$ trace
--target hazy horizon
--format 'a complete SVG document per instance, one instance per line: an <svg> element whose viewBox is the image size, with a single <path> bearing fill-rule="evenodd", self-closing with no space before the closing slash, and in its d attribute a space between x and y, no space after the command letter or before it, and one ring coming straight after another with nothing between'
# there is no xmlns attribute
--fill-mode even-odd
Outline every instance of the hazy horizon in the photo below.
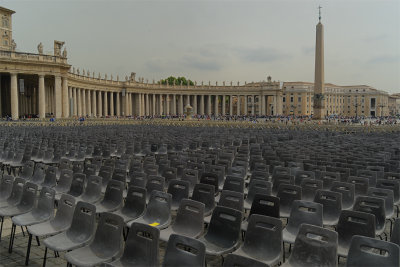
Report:
<svg viewBox="0 0 400 267"><path fill-rule="evenodd" d="M212 84L226 82L240 83L265 80L269 74L273 80L314 82L314 70L315 27L318 22L318 6L322 5L322 21L324 25L325 49L325 82L340 85L355 85L364 84L392 93L400 93L400 1L394 0L368 1L355 0L345 1L308 0L290 1L220 1L152 1L38 0L2 0L0 6L17 11L13 16L13 37L17 45L17 51L36 53L38 43L43 42L45 52L53 52L53 40L65 41L68 54L68 63L77 68L108 75L119 76L121 81L132 72L136 72L138 77L156 81L171 76L183 76L199 83L211 81Z"/></svg>

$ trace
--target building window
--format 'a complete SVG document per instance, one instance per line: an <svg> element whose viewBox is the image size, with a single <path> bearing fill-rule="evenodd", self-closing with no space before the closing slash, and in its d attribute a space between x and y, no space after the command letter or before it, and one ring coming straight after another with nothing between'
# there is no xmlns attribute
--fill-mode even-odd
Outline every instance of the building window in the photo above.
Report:
<svg viewBox="0 0 400 267"><path fill-rule="evenodd" d="M298 102L301 102L301 97L298 97Z"/></svg>
<svg viewBox="0 0 400 267"><path fill-rule="evenodd" d="M290 101L292 104L294 100L293 96L291 96Z"/></svg>
<svg viewBox="0 0 400 267"><path fill-rule="evenodd" d="M284 102L286 102L286 97L283 97L282 100Z"/></svg>

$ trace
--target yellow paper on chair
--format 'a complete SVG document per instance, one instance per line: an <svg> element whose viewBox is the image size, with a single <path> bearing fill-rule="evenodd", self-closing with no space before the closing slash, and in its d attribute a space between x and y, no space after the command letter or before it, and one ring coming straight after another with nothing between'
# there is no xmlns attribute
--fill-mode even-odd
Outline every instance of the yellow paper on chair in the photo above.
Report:
<svg viewBox="0 0 400 267"><path fill-rule="evenodd" d="M153 226L158 226L160 224L156 222L153 223L152 223L148 225L155 227Z"/></svg>

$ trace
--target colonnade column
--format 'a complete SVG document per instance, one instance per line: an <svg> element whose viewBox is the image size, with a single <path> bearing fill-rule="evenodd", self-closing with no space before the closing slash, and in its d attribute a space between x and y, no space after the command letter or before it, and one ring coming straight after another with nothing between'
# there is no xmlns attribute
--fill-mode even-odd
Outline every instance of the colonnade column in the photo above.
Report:
<svg viewBox="0 0 400 267"><path fill-rule="evenodd" d="M62 85L61 76L55 76L55 89L54 87L55 95L55 117L57 118L61 118L62 116Z"/></svg>
<svg viewBox="0 0 400 267"><path fill-rule="evenodd" d="M193 95L193 112L194 114L198 114L197 99L197 95Z"/></svg>
<svg viewBox="0 0 400 267"><path fill-rule="evenodd" d="M150 109L149 108L149 95L147 92L146 97L146 108L145 106L146 110L146 116L149 116Z"/></svg>
<svg viewBox="0 0 400 267"><path fill-rule="evenodd" d="M208 95L207 100L207 115L208 115L210 116L212 112L211 107L211 95Z"/></svg>
<svg viewBox="0 0 400 267"><path fill-rule="evenodd" d="M179 114L181 114L182 115L184 111L183 110L183 96L181 93L179 101Z"/></svg>
<svg viewBox="0 0 400 267"><path fill-rule="evenodd" d="M264 115L266 114L266 108L265 110L266 105L265 101L265 97L264 95L260 96L262 97L261 100L262 100L261 103L262 107L261 105L262 115Z"/></svg>
<svg viewBox="0 0 400 267"><path fill-rule="evenodd" d="M237 115L241 115L241 105L240 100L241 102L240 97L240 95L238 95L237 98Z"/></svg>
<svg viewBox="0 0 400 267"><path fill-rule="evenodd" d="M97 91L93 90L91 92L92 95L91 96L92 104L91 102L92 107L92 111L93 117L97 117L97 109L96 96L96 92Z"/></svg>
<svg viewBox="0 0 400 267"><path fill-rule="evenodd" d="M115 115L114 110L114 93L112 92L110 92L110 110L109 112L110 116L114 117L113 116Z"/></svg>
<svg viewBox="0 0 400 267"><path fill-rule="evenodd" d="M171 114L170 109L170 96L168 93L166 96L166 115L170 115Z"/></svg>
<svg viewBox="0 0 400 267"><path fill-rule="evenodd" d="M116 94L116 114L119 118L120 114L120 94L118 91Z"/></svg>
<svg viewBox="0 0 400 267"><path fill-rule="evenodd" d="M103 113L102 104L102 91L98 91L97 94L98 92L98 98L97 102L98 106L98 113L99 117L101 117Z"/></svg>
<svg viewBox="0 0 400 267"><path fill-rule="evenodd" d="M225 116L226 114L226 97L224 94L222 97L222 115Z"/></svg>
<svg viewBox="0 0 400 267"><path fill-rule="evenodd" d="M142 112L142 116L145 116L146 114L146 107L147 103L146 102L145 95L146 94L142 93L142 109L141 107Z"/></svg>
<svg viewBox="0 0 400 267"><path fill-rule="evenodd" d="M72 94L73 102L73 115L76 116L77 116L77 93L76 95L77 91L77 88L73 87L75 88L72 88L72 90L73 96Z"/></svg>
<svg viewBox="0 0 400 267"><path fill-rule="evenodd" d="M39 117L40 119L44 119L45 117L45 88L44 79L44 75L39 75L39 111Z"/></svg>
<svg viewBox="0 0 400 267"><path fill-rule="evenodd" d="M125 104L124 112L125 114L123 115L128 116L129 105L128 100L128 94L126 91L125 96L125 102L124 100Z"/></svg>
<svg viewBox="0 0 400 267"><path fill-rule="evenodd" d="M204 100L204 95L201 95L200 102L200 114L203 115L204 115L204 103L205 105Z"/></svg>
<svg viewBox="0 0 400 267"><path fill-rule="evenodd" d="M262 115L262 97L263 96L259 95L258 106L258 111L259 115Z"/></svg>
<svg viewBox="0 0 400 267"><path fill-rule="evenodd" d="M247 117L248 113L248 97L246 94L244 97L244 115L246 115Z"/></svg>
<svg viewBox="0 0 400 267"><path fill-rule="evenodd" d="M233 114L233 96L231 95L229 96L230 100L229 111L229 115L232 116Z"/></svg>
<svg viewBox="0 0 400 267"><path fill-rule="evenodd" d="M90 116L92 116L92 107L91 94L91 90L87 90L87 112L88 116L92 117Z"/></svg>
<svg viewBox="0 0 400 267"><path fill-rule="evenodd" d="M84 89L83 88L81 92L82 94L82 116L86 116L87 115L86 100L86 90Z"/></svg>
<svg viewBox="0 0 400 267"><path fill-rule="evenodd" d="M77 115L80 116L82 115L81 97L80 89L78 87L77 90Z"/></svg>
<svg viewBox="0 0 400 267"><path fill-rule="evenodd" d="M219 115L219 111L218 108L219 110L218 99L218 95L216 95L215 98L215 104L214 102L215 108L214 107L215 111L214 115L215 113L215 116L217 116Z"/></svg>
<svg viewBox="0 0 400 267"><path fill-rule="evenodd" d="M11 73L11 114L13 120L18 120L19 118L18 92L17 83L17 74L15 73Z"/></svg>
<svg viewBox="0 0 400 267"><path fill-rule="evenodd" d="M253 117L255 114L255 98L253 94L251 97L252 108L251 106L251 113Z"/></svg>
<svg viewBox="0 0 400 267"><path fill-rule="evenodd" d="M104 93L104 107L103 112L104 116L108 116L108 93L106 90Z"/></svg>
<svg viewBox="0 0 400 267"><path fill-rule="evenodd" d="M67 77L62 77L62 116L65 118L69 117L69 111L68 86L68 81Z"/></svg>

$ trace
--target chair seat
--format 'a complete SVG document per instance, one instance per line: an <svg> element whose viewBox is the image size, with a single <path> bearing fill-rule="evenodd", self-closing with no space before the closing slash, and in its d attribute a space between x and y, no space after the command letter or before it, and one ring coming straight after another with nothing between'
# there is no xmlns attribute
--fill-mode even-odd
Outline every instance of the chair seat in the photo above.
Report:
<svg viewBox="0 0 400 267"><path fill-rule="evenodd" d="M163 229L167 228L170 224L171 223L171 219L168 220L164 222L160 222L156 220L155 221L151 221L147 219L143 218L145 217L141 217L136 220L132 221L133 222L141 223L150 225L154 227L159 229Z"/></svg>
<svg viewBox="0 0 400 267"><path fill-rule="evenodd" d="M12 220L13 223L18 226L29 226L35 224L41 223L52 218L53 217L51 213L47 213L43 212L44 213L28 213L13 217Z"/></svg>
<svg viewBox="0 0 400 267"><path fill-rule="evenodd" d="M115 211L121 207L121 204L108 203L108 202L106 203L101 203L97 205L96 206L96 213L111 212Z"/></svg>
<svg viewBox="0 0 400 267"><path fill-rule="evenodd" d="M62 225L58 226L53 224L49 221L44 222L28 226L27 228L29 233L35 236L39 236L38 237L49 235L48 236L57 234L68 229L69 227L69 225Z"/></svg>
<svg viewBox="0 0 400 267"><path fill-rule="evenodd" d="M118 215L122 217L124 221L125 225L128 222L133 221L140 217L144 215L144 210L141 214L133 213L123 213L121 209L114 211L113 213Z"/></svg>
<svg viewBox="0 0 400 267"><path fill-rule="evenodd" d="M237 243L234 244L234 245L227 247L222 247L216 244L210 242L203 237L202 237L198 239L198 240L204 243L206 247L206 254L211 255L219 255L228 253L232 251L237 247Z"/></svg>
<svg viewBox="0 0 400 267"><path fill-rule="evenodd" d="M86 237L81 240L72 240L67 236L66 232L63 232L55 236L50 237L44 240L44 244L50 249L56 251L63 251L72 250L76 248L78 248L87 244L87 243L91 240L86 238Z"/></svg>
<svg viewBox="0 0 400 267"><path fill-rule="evenodd" d="M294 244L296 237L297 234L294 234L286 230L288 229L284 228L282 231L283 241L284 242L292 244Z"/></svg>
<svg viewBox="0 0 400 267"><path fill-rule="evenodd" d="M32 207L28 208L21 208L21 207L17 205L17 206L8 207L2 208L0 210L0 216L3 217L11 217L23 214L28 212L32 210Z"/></svg>
<svg viewBox="0 0 400 267"><path fill-rule="evenodd" d="M268 266L272 266L279 265L277 264L281 261L281 257L280 255L276 255L275 257L270 259L266 259L260 256L257 257L256 255L246 253L245 250L244 252L241 246L239 249L234 252L233 253L233 254L238 255L245 257L251 258L264 263L268 265Z"/></svg>
<svg viewBox="0 0 400 267"><path fill-rule="evenodd" d="M65 254L65 257L68 262L74 265L84 267L96 266L106 261L110 261L115 255L108 255L97 253L89 246L79 248L69 252Z"/></svg>
<svg viewBox="0 0 400 267"><path fill-rule="evenodd" d="M170 226L160 231L160 235L159 239L166 242L168 241L170 236L173 234L175 234L192 238L196 239L198 237L202 234L202 231L200 231L196 233L186 231L175 231L172 227L172 225L170 225Z"/></svg>

